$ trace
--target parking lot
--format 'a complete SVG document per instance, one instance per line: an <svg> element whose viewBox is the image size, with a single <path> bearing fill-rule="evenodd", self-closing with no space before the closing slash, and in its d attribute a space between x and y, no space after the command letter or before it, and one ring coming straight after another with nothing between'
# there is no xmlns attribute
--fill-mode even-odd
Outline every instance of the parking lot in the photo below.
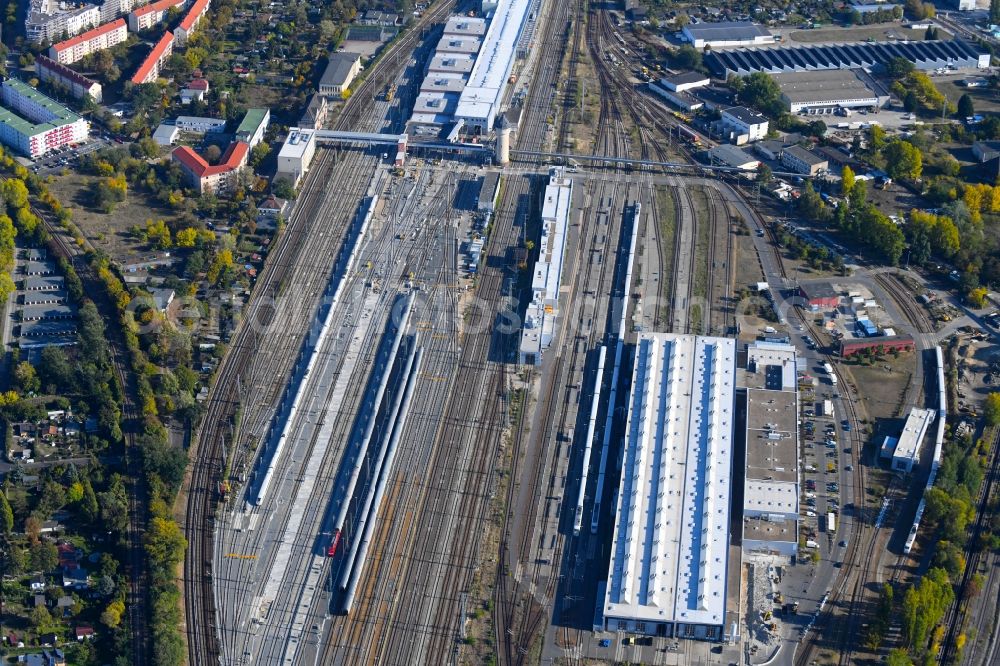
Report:
<svg viewBox="0 0 1000 666"><path fill-rule="evenodd" d="M48 153L35 160L30 170L38 175L43 176L57 172L64 168L75 168L79 165L80 157L96 151L109 145L109 140L103 136L75 146L64 146Z"/></svg>

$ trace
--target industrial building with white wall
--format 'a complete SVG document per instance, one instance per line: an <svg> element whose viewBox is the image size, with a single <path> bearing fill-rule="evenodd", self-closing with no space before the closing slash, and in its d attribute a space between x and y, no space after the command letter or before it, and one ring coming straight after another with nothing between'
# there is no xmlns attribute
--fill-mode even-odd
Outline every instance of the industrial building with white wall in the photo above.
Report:
<svg viewBox="0 0 1000 666"><path fill-rule="evenodd" d="M910 473L919 460L921 445L925 436L936 417L936 410L913 407L910 411L904 424L903 430L898 438L887 437L880 452L881 457L891 459L890 466L893 471Z"/></svg>
<svg viewBox="0 0 1000 666"><path fill-rule="evenodd" d="M285 141L278 153L276 178L288 178L296 187L307 170L315 154L316 146L316 131L302 128L291 128Z"/></svg>
<svg viewBox="0 0 1000 666"><path fill-rule="evenodd" d="M740 384L745 390L746 415L745 442L746 457L745 462L742 547L744 554L789 557L794 555L798 548L799 494L797 356L794 346L781 343L756 342L748 345L746 367L740 370Z"/></svg>
<svg viewBox="0 0 1000 666"><path fill-rule="evenodd" d="M510 82L519 44L533 4L531 0L501 0L492 4L489 20L455 15L448 20L443 34L427 66L425 80L409 123L408 133L416 137L432 135L437 138L445 126L451 126L446 138L454 143L470 135L485 135L491 132L499 115L502 98ZM428 86L427 79L436 82Z"/></svg>
<svg viewBox="0 0 1000 666"><path fill-rule="evenodd" d="M790 47L746 48L727 50L713 50L705 55L705 64L720 78L727 78L732 75L744 76L757 72L773 74L819 70L854 69L878 70L882 68L895 57L901 57L911 61L918 70L927 71L950 66L961 70L990 68L990 55L962 39L906 42L858 43Z"/></svg>
<svg viewBox="0 0 1000 666"><path fill-rule="evenodd" d="M681 31L681 38L697 49L751 46L770 44L775 42L775 38L765 27L746 21L723 21L723 22L688 24Z"/></svg>
<svg viewBox="0 0 1000 666"><path fill-rule="evenodd" d="M769 127L769 121L763 114L744 106L736 106L721 110L721 122L723 129L727 134L730 141L738 146L766 138Z"/></svg>
<svg viewBox="0 0 1000 666"><path fill-rule="evenodd" d="M469 76L468 82L460 97L454 118L469 130L485 134L491 131L516 58L516 50L532 4L532 0L500 0L492 16L474 67Z"/></svg>
<svg viewBox="0 0 1000 666"><path fill-rule="evenodd" d="M539 255L534 267L532 282L532 300L526 310L519 351L520 363L528 365L540 365L545 351L550 345L556 333L559 314L559 292L562 279L569 219L571 212L573 192L573 181L565 176L560 168L553 168L550 172L549 182L543 195L540 240L538 245Z"/></svg>
<svg viewBox="0 0 1000 666"><path fill-rule="evenodd" d="M834 113L838 110L864 108L874 109L885 105L889 99L888 92L881 94L872 89L871 85L877 85L865 71L854 69L818 70L778 74L773 76L781 91L781 99L788 111L794 114Z"/></svg>
<svg viewBox="0 0 1000 666"><path fill-rule="evenodd" d="M605 630L708 640L722 640L727 626L727 611L734 610L729 593L738 590L738 579L730 586L730 501L735 422L736 346L732 339L663 333L640 333L637 339L629 405L608 577L600 611Z"/></svg>

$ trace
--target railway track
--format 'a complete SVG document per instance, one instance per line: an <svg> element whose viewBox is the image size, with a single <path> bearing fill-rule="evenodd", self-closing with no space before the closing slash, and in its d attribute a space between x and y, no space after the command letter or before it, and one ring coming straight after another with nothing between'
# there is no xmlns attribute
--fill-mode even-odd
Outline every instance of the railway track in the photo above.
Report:
<svg viewBox="0 0 1000 666"><path fill-rule="evenodd" d="M958 654L957 639L962 632L969 609L968 591L973 577L978 571L983 557L988 554L986 549L978 547L980 536L984 530L988 530L992 515L991 502L998 491L1000 476L1000 427L994 427L990 437L991 442L987 472L977 500L977 513L965 553L967 559L966 566L956 592L956 599L945 618L946 633L938 657L939 664L951 664ZM996 649L991 640L991 649Z"/></svg>
<svg viewBox="0 0 1000 666"><path fill-rule="evenodd" d="M880 273L874 275L875 281L884 288L901 307L905 316L909 321L921 334L932 334L934 329L923 312L917 305L912 294L907 291L899 281L898 274L894 272Z"/></svg>
<svg viewBox="0 0 1000 666"><path fill-rule="evenodd" d="M233 344L213 382L201 426L193 438L192 471L185 510L185 533L189 544L184 566L185 619L188 638L188 656L191 663L216 663L220 656L211 571L214 551L213 534L217 492L226 463L225 435L231 428L233 416L241 403L237 393L240 382L253 362L261 344L260 326L269 322L274 309L271 302L284 288L311 226L301 213L292 219L269 256L248 305L249 315L245 320L257 325L242 325L233 337ZM347 129L367 114L371 120L374 92L382 78L401 69L398 56L414 45L424 27L446 16L452 5L452 0L442 0L433 7L409 33L390 47L349 101L337 125L337 129ZM314 212L328 181L323 177L331 166L334 154L321 150L306 180L297 206L300 210ZM287 369L292 358L284 354L277 365ZM289 353L298 345L288 345Z"/></svg>
<svg viewBox="0 0 1000 666"><path fill-rule="evenodd" d="M856 471L852 475L854 495L854 518L851 522L851 533L848 539L847 551L843 559L845 565L831 592L821 618L816 624L820 628L833 634L830 643L838 647L840 665L848 663L852 652L851 642L859 639L859 609L864 597L868 580L874 577L879 559L874 554L881 526L871 526L871 534L865 539L868 531L866 501L866 481L861 459L862 444L857 411L852 397L848 395L842 401L847 407L848 419L854 426L850 434L852 462ZM811 638L803 640L802 647L795 652L794 666L807 666L812 663L813 653L818 649L816 643L819 638L819 630L815 629ZM837 366L833 366L841 386L848 390L849 385ZM866 557L862 560L857 559L863 542L867 544ZM834 622L835 611L846 615L846 619Z"/></svg>
<svg viewBox="0 0 1000 666"><path fill-rule="evenodd" d="M143 666L149 661L151 639L148 626L149 590L143 539L145 531L147 502L141 461L137 460L136 431L139 426L138 413L133 397L137 394L126 345L118 326L106 327L109 345L110 360L116 376L122 388L121 425L125 447L123 459L125 467L128 510L128 556L126 566L129 587L126 608L131 639L131 664ZM60 226L52 221L46 213L32 205L31 211L41 220L48 235L51 249L70 263L83 283L92 287L84 292L92 300L106 322L118 322L118 306L108 299L101 282L81 251L67 241Z"/></svg>

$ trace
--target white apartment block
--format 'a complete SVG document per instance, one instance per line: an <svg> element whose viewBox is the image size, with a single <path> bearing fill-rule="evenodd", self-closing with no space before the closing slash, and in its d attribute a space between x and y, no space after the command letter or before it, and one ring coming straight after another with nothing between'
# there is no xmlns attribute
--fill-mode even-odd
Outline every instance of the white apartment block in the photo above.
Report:
<svg viewBox="0 0 1000 666"><path fill-rule="evenodd" d="M96 26L101 23L101 10L93 4L84 4L79 7L68 9L60 8L66 4L55 0L30 0L25 21L25 29L28 40L34 43L53 42L72 36Z"/></svg>
<svg viewBox="0 0 1000 666"><path fill-rule="evenodd" d="M55 83L67 88L75 98L84 99L89 96L94 102L101 103L103 98L103 92L102 85L96 81L92 80L65 66L44 56L38 55L35 64L37 73L40 80L50 83Z"/></svg>
<svg viewBox="0 0 1000 666"><path fill-rule="evenodd" d="M146 30L162 22L166 17L170 9L175 7L182 8L186 4L185 0L158 0L158 1L135 10L130 13L128 17L128 23L129 29L135 32Z"/></svg>
<svg viewBox="0 0 1000 666"><path fill-rule="evenodd" d="M124 19L117 19L69 39L53 45L49 50L50 58L61 64L68 65L79 61L89 54L110 48L125 41L128 35L128 31Z"/></svg>
<svg viewBox="0 0 1000 666"><path fill-rule="evenodd" d="M68 109L18 79L9 79L0 84L0 141L20 153L35 158L64 145L86 141L89 134L89 125L85 120Z"/></svg>

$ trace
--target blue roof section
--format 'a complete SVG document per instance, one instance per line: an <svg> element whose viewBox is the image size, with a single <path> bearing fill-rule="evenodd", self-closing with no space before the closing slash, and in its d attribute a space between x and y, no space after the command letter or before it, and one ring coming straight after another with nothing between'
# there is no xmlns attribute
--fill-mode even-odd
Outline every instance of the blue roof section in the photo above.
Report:
<svg viewBox="0 0 1000 666"><path fill-rule="evenodd" d="M791 62L800 71L811 69L833 69L863 67L874 67L885 64L894 57L902 57L914 63L918 69L932 69L948 64L961 68L978 68L980 57L986 54L965 40L956 39L947 41L889 42L871 44L865 43L836 44L813 46L758 48L712 51L706 55L706 64L720 77L734 72L742 76L756 71L773 72L785 70Z"/></svg>

